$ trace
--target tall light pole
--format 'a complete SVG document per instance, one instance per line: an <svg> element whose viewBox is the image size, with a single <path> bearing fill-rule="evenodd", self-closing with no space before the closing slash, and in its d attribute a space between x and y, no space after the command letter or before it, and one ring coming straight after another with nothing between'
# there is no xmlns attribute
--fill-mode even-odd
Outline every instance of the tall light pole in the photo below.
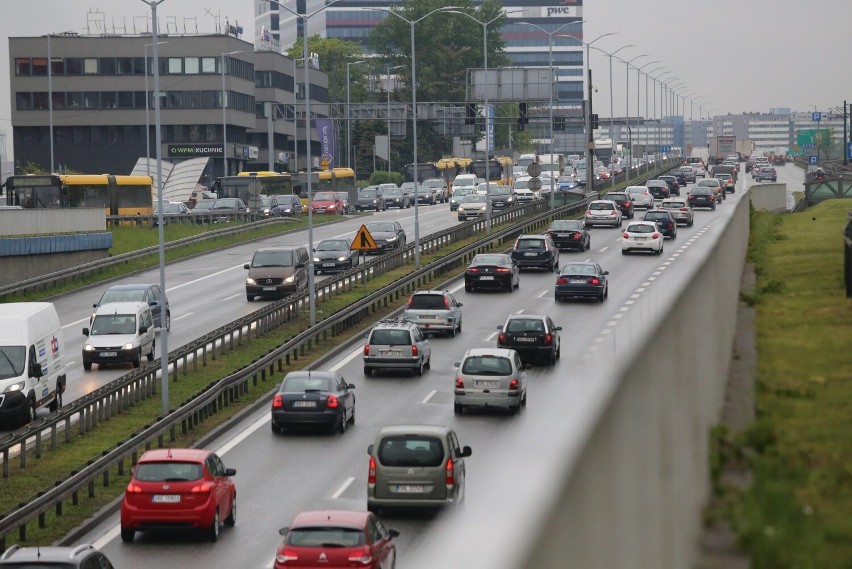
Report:
<svg viewBox="0 0 852 569"><path fill-rule="evenodd" d="M298 131L297 110L298 102L296 85L297 65L296 66L297 61L303 61L305 66L307 66L307 60L302 58L293 58L293 77L294 81L293 96L294 134L294 162L293 166L295 172L298 172Z"/></svg>
<svg viewBox="0 0 852 569"><path fill-rule="evenodd" d="M363 8L374 11L382 11L395 16L410 26L411 60L412 117L413 139L413 163L415 198L415 268L420 270L421 264L420 254L419 217L419 195L419 184L417 126L416 69L415 24L435 13L448 11L458 8L453 6L449 6L435 9L417 19L411 20L388 8Z"/></svg>
<svg viewBox="0 0 852 569"><path fill-rule="evenodd" d="M157 180L159 260L159 267L160 287L162 294L160 301L160 314L166 315L168 305L165 281L165 260L163 206L162 159L162 143L160 113L160 86L159 65L154 65L154 98L155 120L155 137L157 168ZM167 414L170 408L169 397L168 346L168 329L165 325L160 328L160 348L162 405L163 415ZM140 0L150 6L152 21L152 58L154 62L158 62L158 44L157 7L166 0Z"/></svg>
<svg viewBox="0 0 852 569"><path fill-rule="evenodd" d="M145 97L146 137L146 170L148 177L151 177L150 166L150 134L149 103L148 68L147 48L153 46L153 44L144 44L143 49L144 68L145 78ZM158 45L162 45L169 42L158 42Z"/></svg>
<svg viewBox="0 0 852 569"><path fill-rule="evenodd" d="M303 25L303 52L305 75L305 95L306 131L306 155L307 165L306 169L308 200L308 224L309 250L307 271L308 275L309 319L310 326L314 326L316 322L315 276L313 262L313 251L312 188L312 167L311 144L312 133L311 128L310 90L308 50L308 20L337 2L339 0L332 0L310 14L300 14L279 3L280 8L286 10L298 18L302 19Z"/></svg>
<svg viewBox="0 0 852 569"><path fill-rule="evenodd" d="M576 21L568 22L549 32L543 28L533 23L524 21L516 22L516 23L533 27L537 29L548 36L548 44L550 83L549 117L550 147L550 163L552 168L554 161L554 107L553 94L556 82L554 77L553 58L553 36L567 26L582 23L585 21ZM554 179L551 175L550 180L551 187L550 190L550 206L552 210L555 206L555 184ZM574 37L566 35L565 37Z"/></svg>
<svg viewBox="0 0 852 569"><path fill-rule="evenodd" d="M346 93L347 103L346 107L347 145L347 167L351 168L351 114L350 110L351 106L350 87L350 66L365 63L367 60L360 60L352 62L347 62L346 67Z"/></svg>
<svg viewBox="0 0 852 569"><path fill-rule="evenodd" d="M585 129L587 134L586 169L587 180L586 185L587 188L593 188L593 182L594 178L593 173L594 160L593 151L593 139L591 111L592 111L592 96L590 64L590 49L592 45L602 38L618 34L615 32L608 32L600 35L588 43L583 42L586 47L586 57L584 58L585 68L584 81L588 82L588 85L584 92L584 96L589 98L584 106L585 118Z"/></svg>
<svg viewBox="0 0 852 569"><path fill-rule="evenodd" d="M646 78L645 85L645 110L646 120L650 120L650 119L655 111L655 104L651 108L651 112L649 112L648 107L650 100L648 90L649 85L649 80L652 80L651 74L665 68L660 66L648 71L644 74ZM645 130L646 139L650 141L651 137L650 129L648 126ZM656 149L654 153L656 159ZM652 91L652 97L654 94Z"/></svg>
<svg viewBox="0 0 852 569"><path fill-rule="evenodd" d="M387 149L388 153L387 170L389 174L392 168L391 153L391 102L390 91L391 93L390 85L391 81L390 76L390 72L404 67L403 65L394 66L386 65L387 79Z"/></svg>
<svg viewBox="0 0 852 569"><path fill-rule="evenodd" d="M241 49L235 51L225 52L220 54L222 87L222 106L223 128L223 176L228 176L228 167L227 163L228 159L227 142L227 117L226 113L227 105L227 95L225 77L225 71L226 67L225 60L226 56L242 53Z"/></svg>
<svg viewBox="0 0 852 569"><path fill-rule="evenodd" d="M629 44L624 46L623 46L612 52L607 52L599 48L595 48L608 56L609 62L609 80L610 102L610 136L613 146L613 155L615 150L614 127L614 99L613 94L612 57L620 51L635 46L634 44ZM611 188L614 189L615 183L615 176L611 175ZM631 147L631 156L633 151Z"/></svg>
<svg viewBox="0 0 852 569"><path fill-rule="evenodd" d="M659 147L662 143L662 120L664 112L663 111L663 85L662 78L672 74L674 72L667 70L653 78L655 83L659 82L660 86L660 105L657 126L658 124L657 133L657 146ZM656 111L656 85L654 85L652 90L653 90L655 113Z"/></svg>
<svg viewBox="0 0 852 569"><path fill-rule="evenodd" d="M54 145L53 122L52 84L52 62L51 39L52 34L48 33L47 36L47 64L48 86L48 99L49 121L49 134L50 164L50 173L54 174Z"/></svg>
<svg viewBox="0 0 852 569"><path fill-rule="evenodd" d="M641 89L640 74L643 69L648 66L654 64L660 63L659 59L644 64L640 67L638 66L636 67L637 73L637 116L636 114L637 122L637 133L639 129L640 115L640 99Z"/></svg>
<svg viewBox="0 0 852 569"><path fill-rule="evenodd" d="M629 72L630 64L637 59L648 56L648 54L640 54L629 60L622 60L626 65L626 74L625 97L626 110L625 113L626 120L629 124ZM631 157L629 167L632 168L635 157L634 156L634 152L631 152ZM637 124L637 145L638 147L639 130Z"/></svg>

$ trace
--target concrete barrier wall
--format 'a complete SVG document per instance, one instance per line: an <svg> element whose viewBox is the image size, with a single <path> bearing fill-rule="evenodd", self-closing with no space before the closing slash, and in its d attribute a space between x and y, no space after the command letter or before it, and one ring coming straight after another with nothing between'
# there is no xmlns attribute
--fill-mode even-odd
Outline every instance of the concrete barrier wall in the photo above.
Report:
<svg viewBox="0 0 852 569"><path fill-rule="evenodd" d="M752 204L756 210L777 211L787 210L786 197L787 192L785 183L761 183L752 185L749 193Z"/></svg>
<svg viewBox="0 0 852 569"><path fill-rule="evenodd" d="M36 235L104 231L106 227L106 217L105 210L101 208L76 208L74 209L42 209L0 210L0 237L28 235Z"/></svg>
<svg viewBox="0 0 852 569"><path fill-rule="evenodd" d="M0 286L10 285L28 279L37 277L109 257L109 251L105 248L85 251L76 251L61 253L4 257L0 258L3 269L0 273Z"/></svg>
<svg viewBox="0 0 852 569"><path fill-rule="evenodd" d="M710 427L717 423L728 372L735 327L739 287L749 233L749 201L747 196L738 201L727 225L707 234L700 252L705 259L690 259L685 286L676 289L659 282L631 306L630 313L639 315L638 324L624 320L564 382L550 382L546 400L532 400L526 411L530 415L500 446L500 454L488 456L468 471L468 495L479 497L433 526L405 562L409 568L460 567L467 569L688 569L696 558L703 507L709 492L708 441Z"/></svg>

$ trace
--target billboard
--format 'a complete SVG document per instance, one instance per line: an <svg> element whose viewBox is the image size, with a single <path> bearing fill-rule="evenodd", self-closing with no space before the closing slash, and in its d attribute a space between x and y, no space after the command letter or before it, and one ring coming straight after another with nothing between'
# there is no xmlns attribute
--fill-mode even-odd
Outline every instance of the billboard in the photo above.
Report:
<svg viewBox="0 0 852 569"><path fill-rule="evenodd" d="M335 167L335 145L334 120L327 118L315 118L316 128L321 150L320 151L321 163L325 163L329 169Z"/></svg>

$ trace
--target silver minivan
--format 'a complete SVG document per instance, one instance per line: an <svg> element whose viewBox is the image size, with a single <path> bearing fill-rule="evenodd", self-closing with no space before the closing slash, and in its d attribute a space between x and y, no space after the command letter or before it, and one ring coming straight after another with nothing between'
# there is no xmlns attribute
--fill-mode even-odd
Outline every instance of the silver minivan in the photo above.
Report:
<svg viewBox="0 0 852 569"><path fill-rule="evenodd" d="M467 350L461 362L454 364L457 369L454 392L454 412L461 415L467 407L507 407L514 413L527 403L527 391L526 366L522 363L516 350L501 348L476 348Z"/></svg>
<svg viewBox="0 0 852 569"><path fill-rule="evenodd" d="M435 332L445 333L453 337L462 330L462 313L461 308L463 304L457 301L453 295L447 291L432 290L416 291L409 298L403 313L403 318L417 324L422 330L428 334Z"/></svg>
<svg viewBox="0 0 852 569"><path fill-rule="evenodd" d="M430 425L398 425L382 427L367 450L369 458L367 507L369 511L378 512L381 508L394 507L425 507L434 508L458 504L464 501L466 475L464 458L471 456L472 452L469 446L461 447L455 432L451 427Z"/></svg>

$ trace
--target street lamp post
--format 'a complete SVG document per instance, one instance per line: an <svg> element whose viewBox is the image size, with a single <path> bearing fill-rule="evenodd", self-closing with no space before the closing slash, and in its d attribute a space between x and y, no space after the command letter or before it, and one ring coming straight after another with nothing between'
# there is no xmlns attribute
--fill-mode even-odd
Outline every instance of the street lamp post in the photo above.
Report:
<svg viewBox="0 0 852 569"><path fill-rule="evenodd" d="M617 32L608 32L600 35L588 43L583 42L586 47L586 56L584 60L586 69L584 81L588 81L589 85L585 91L588 101L584 106L585 114L585 129L587 134L586 169L587 178L586 185L587 188L593 188L593 173L592 169L594 165L593 146L593 138L591 118L592 104L592 94L590 71L590 47L599 40L608 36L617 35Z"/></svg>
<svg viewBox="0 0 852 569"><path fill-rule="evenodd" d="M387 86L386 84L387 92L387 153L388 151L387 170L389 174L392 170L391 151L391 111L390 82L391 84L390 72L403 67L402 65L394 66L386 65L387 79Z"/></svg>
<svg viewBox="0 0 852 569"><path fill-rule="evenodd" d="M162 144L160 110L160 86L159 65L154 64L154 71L155 140L157 165L158 236L159 246L159 278L162 295L159 308L161 314L166 315L168 305L165 281L165 259L163 207L162 158ZM161 326L160 333L161 390L163 415L167 414L170 408L169 395L168 346L168 330L166 326ZM158 46L157 7L166 0L140 0L150 6L152 21L152 58L154 62L158 62Z"/></svg>
<svg viewBox="0 0 852 569"><path fill-rule="evenodd" d="M337 2L339 0L332 0L310 14L300 14L280 3L279 8L286 10L303 21L303 52L305 75L305 94L306 134L306 155L307 165L306 169L308 200L308 223L309 251L307 271L308 275L309 321L310 326L314 326L316 322L315 278L313 260L313 256L312 183L311 127L310 90L308 50L308 20Z"/></svg>
<svg viewBox="0 0 852 569"><path fill-rule="evenodd" d="M298 172L298 131L297 110L298 102L296 85L297 67L297 61L303 61L305 66L307 66L307 60L302 58L293 58L293 78L294 82L293 93L293 109L294 131L294 160L293 164L294 172Z"/></svg>
<svg viewBox="0 0 852 569"><path fill-rule="evenodd" d="M548 44L550 83L549 117L550 147L550 160L551 168L554 163L554 106L553 95L555 84L553 62L553 36L567 26L583 22L568 22L549 32L543 28L533 23L524 21L518 22L518 24L528 25L537 29L548 36ZM552 175L549 180L551 185L550 192L550 206L552 210L555 206L555 184ZM574 36L565 36L569 38Z"/></svg>
<svg viewBox="0 0 852 569"><path fill-rule="evenodd" d="M151 177L150 166L150 133L149 104L148 69L147 47L153 47L153 44L144 44L143 49L144 68L145 78L145 97L146 137L146 170L148 177ZM158 42L158 45L162 45L169 42Z"/></svg>
<svg viewBox="0 0 852 569"><path fill-rule="evenodd" d="M648 54L640 54L629 60L622 60L626 65L625 102L626 106L625 117L628 124L630 119L629 110L629 72L630 64L637 59L648 56ZM632 170L634 159L634 152L631 151L631 157L629 166ZM637 147L638 145L638 140L639 136L638 123L637 125Z"/></svg>
<svg viewBox="0 0 852 569"><path fill-rule="evenodd" d="M47 36L47 64L48 86L48 99L49 121L49 132L50 164L50 173L54 174L54 146L53 123L52 83L52 63L51 40L52 34L48 33Z"/></svg>
<svg viewBox="0 0 852 569"><path fill-rule="evenodd" d="M637 122L637 134L639 130L640 116L640 97L641 91L640 87L641 83L640 80L640 76L641 70L650 65L660 63L660 60L648 62L639 67L636 67L637 73L637 116L636 114Z"/></svg>
<svg viewBox="0 0 852 569"><path fill-rule="evenodd" d="M412 107L413 151L413 163L415 198L415 268L420 270L421 264L420 254L419 217L418 197L419 188L418 152L417 131L416 73L415 28L415 24L436 12L444 12L458 8L453 6L449 6L435 9L415 20L411 20L388 8L364 8L373 11L382 11L393 15L409 25L410 29L411 55L411 73Z"/></svg>
<svg viewBox="0 0 852 569"><path fill-rule="evenodd" d="M225 79L225 57L243 52L240 49L235 51L221 53L221 67L222 89L222 105L223 127L223 176L228 176L228 169L227 160L228 156L227 147L227 117L226 113L227 105L227 95Z"/></svg>
<svg viewBox="0 0 852 569"><path fill-rule="evenodd" d="M353 65L365 63L367 60L359 60L352 62L347 62L346 67L346 94L347 102L346 107L347 147L347 167L351 167L351 114L350 109L351 105L350 88L350 66Z"/></svg>
<svg viewBox="0 0 852 569"><path fill-rule="evenodd" d="M613 94L612 57L620 51L635 46L634 44L627 44L610 53L599 48L595 48L608 56L609 62L609 80L610 102L610 136L613 146L613 154L615 149L614 128L614 99ZM611 175L611 187L614 191L615 181L615 176ZM631 156L633 151L631 144Z"/></svg>

